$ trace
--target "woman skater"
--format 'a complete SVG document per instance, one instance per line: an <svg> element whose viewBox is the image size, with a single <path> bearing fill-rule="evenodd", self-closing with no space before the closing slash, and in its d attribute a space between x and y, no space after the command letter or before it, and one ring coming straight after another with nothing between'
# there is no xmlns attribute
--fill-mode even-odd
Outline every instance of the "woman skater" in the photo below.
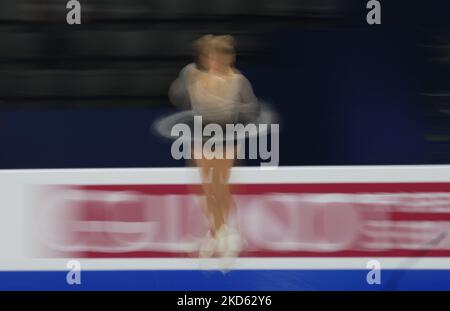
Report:
<svg viewBox="0 0 450 311"><path fill-rule="evenodd" d="M250 82L234 67L235 59L235 43L234 38L228 35L220 36L207 35L197 40L198 64L185 67L178 78L172 85L170 89L170 98L176 106L189 104L194 116L201 116L203 129L207 124L217 124L222 128L223 136L226 139L226 124L234 124L243 120L251 119L257 111L257 99L254 94ZM237 148L237 143L227 144L224 139L215 144L218 150L207 151L203 147L201 152L194 154L195 163L200 169L203 190L206 200L204 211L211 224L211 228L201 244L199 253L200 257L210 257L216 253L225 258L235 258L241 249L241 241L238 234L229 224L230 216L233 212L234 205L230 189L229 180L231 169L235 163ZM203 137L193 139L199 139L203 142L211 137Z"/></svg>

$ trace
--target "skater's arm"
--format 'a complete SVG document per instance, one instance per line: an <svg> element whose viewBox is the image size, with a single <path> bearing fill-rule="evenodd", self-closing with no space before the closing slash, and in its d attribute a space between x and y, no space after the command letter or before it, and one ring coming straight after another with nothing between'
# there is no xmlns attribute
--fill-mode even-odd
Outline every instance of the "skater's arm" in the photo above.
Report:
<svg viewBox="0 0 450 311"><path fill-rule="evenodd" d="M258 100L254 93L252 86L249 80L245 76L241 75L240 80L240 95L241 103L240 112L245 119L252 120L258 115L259 109Z"/></svg>
<svg viewBox="0 0 450 311"><path fill-rule="evenodd" d="M188 89L188 85L190 77L188 76L192 75L194 70L196 70L194 64L189 64L181 70L180 74L177 78L171 85L169 89L169 99L172 104L177 107L181 109L190 109L191 107L190 97Z"/></svg>

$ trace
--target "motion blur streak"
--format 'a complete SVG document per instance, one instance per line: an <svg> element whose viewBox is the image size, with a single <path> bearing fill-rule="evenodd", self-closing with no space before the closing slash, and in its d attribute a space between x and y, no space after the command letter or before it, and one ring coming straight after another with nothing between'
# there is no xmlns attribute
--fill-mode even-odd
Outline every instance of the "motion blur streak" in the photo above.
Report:
<svg viewBox="0 0 450 311"><path fill-rule="evenodd" d="M233 1L204 0L192 2L176 0L157 0L153 1L137 0L96 0L82 1L82 23L74 28L66 24L66 0L0 0L0 40L4 43L0 47L1 72L0 79L0 95L1 105L10 107L19 105L32 106L85 106L122 105L126 100L126 105L153 106L167 106L167 91L171 82L183 65L191 61L193 55L192 44L201 34L215 32L228 33L234 35L239 43L238 52L244 63L255 62L256 56L274 52L277 44L265 41L261 36L274 29L283 28L289 25L302 25L312 17L315 21L332 21L344 13L345 1L330 0L314 1L267 0L261 1Z"/></svg>
<svg viewBox="0 0 450 311"><path fill-rule="evenodd" d="M429 245L431 241L441 234L446 234L450 228L450 184L435 184L435 191L431 190L433 184L418 184L418 192L398 192L397 186L407 188L407 184L385 184L383 192L360 192L351 185L332 184L325 187L320 185L288 184L281 192L279 187L269 184L263 186L251 185L234 189L239 193L234 195L237 208L237 223L246 242L246 248L242 256L267 256L271 257L296 256L367 256L371 255L396 256L403 254L412 254L417 250L429 250L428 255L450 256L450 237L443 239L436 245ZM100 257L154 257L167 256L184 257L197 250L199 241L207 230L207 223L198 207L204 198L200 195L189 194L185 186L171 185L125 186L93 186L42 186L36 189L39 198L31 211L36 219L34 236L38 238L44 255L56 252L57 256ZM313 193L304 193L308 187ZM370 183L365 187L370 190Z"/></svg>

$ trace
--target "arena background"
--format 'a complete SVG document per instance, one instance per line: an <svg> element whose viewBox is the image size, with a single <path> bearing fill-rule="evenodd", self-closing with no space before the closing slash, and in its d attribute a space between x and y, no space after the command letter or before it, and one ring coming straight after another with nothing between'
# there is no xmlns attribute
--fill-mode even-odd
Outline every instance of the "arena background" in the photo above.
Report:
<svg viewBox="0 0 450 311"><path fill-rule="evenodd" d="M446 195L450 190L450 132L449 69L450 19L446 16L450 7L447 1L434 1L432 5L416 1L382 1L382 25L367 25L365 1L347 0L297 1L288 0L240 1L194 1L95 0L82 1L82 25L72 26L66 24L66 1L0 0L0 180L2 187L2 245L0 267L0 289L75 289L65 284L65 267L60 264L34 264L24 259L23 264L14 265L18 255L9 248L16 243L17 232L27 230L23 220L36 203L30 200L32 179L38 185L110 185L157 184L177 166L180 174L192 174L183 162L170 158L170 143L154 135L150 130L154 119L176 110L167 99L168 87L183 66L192 61L191 42L204 33L234 34L238 43L238 67L250 80L258 97L272 104L281 116L280 165L295 173L290 180L284 181L283 174L272 173L256 182L258 161L242 163L253 168L243 169L242 180L235 179L235 183L272 185L286 183L300 185L317 184L387 184L386 188L365 188L355 192L434 193ZM93 265L80 289L384 289L369 286L365 283L366 269L363 260L340 266L335 253L323 266L280 270L280 264L261 263L263 270L248 270L246 265L225 275L218 271L203 272L182 264L170 270L149 269L146 265L119 272L120 264L108 269L108 257ZM407 267L400 285L386 285L388 289L450 289L447 281L450 267L442 262L448 258L447 249L441 249L437 260ZM424 217L428 221L445 222L449 214L440 212L437 216ZM397 255L404 259L422 257L430 254L410 253ZM388 274L396 273L399 261L388 264ZM196 181L184 177L169 183L190 184ZM17 220L15 227L5 225L13 218Z"/></svg>

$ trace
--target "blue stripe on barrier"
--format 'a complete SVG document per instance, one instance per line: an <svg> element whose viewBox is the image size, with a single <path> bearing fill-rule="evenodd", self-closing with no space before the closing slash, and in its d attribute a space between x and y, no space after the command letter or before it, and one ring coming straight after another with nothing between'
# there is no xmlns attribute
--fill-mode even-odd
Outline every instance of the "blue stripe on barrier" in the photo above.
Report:
<svg viewBox="0 0 450 311"><path fill-rule="evenodd" d="M67 271L42 271L0 272L0 290L177 290L181 291L188 290L450 290L450 270L381 270L381 285L369 285L366 281L367 270L239 270L231 271L225 274L219 271L179 270L165 270L152 271L146 270L144 271L82 271L80 285L67 285L66 280Z"/></svg>

